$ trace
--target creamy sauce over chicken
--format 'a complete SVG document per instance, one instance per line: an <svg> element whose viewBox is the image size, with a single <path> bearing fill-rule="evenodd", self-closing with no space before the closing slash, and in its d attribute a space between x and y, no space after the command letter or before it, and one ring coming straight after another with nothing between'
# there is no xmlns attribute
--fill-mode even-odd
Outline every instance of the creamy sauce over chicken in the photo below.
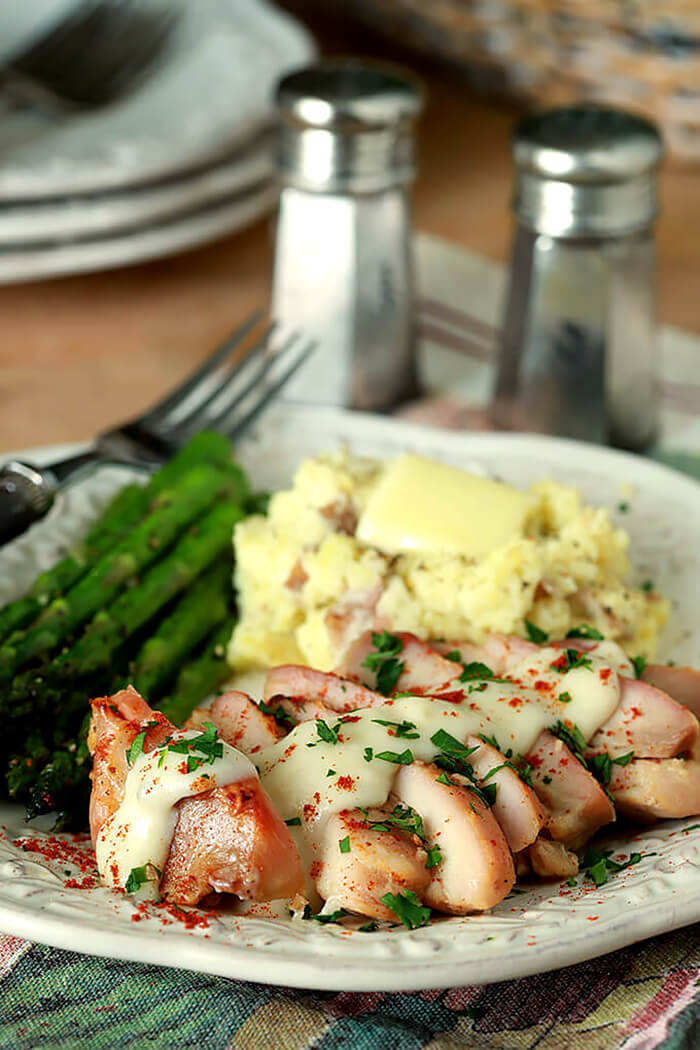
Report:
<svg viewBox="0 0 700 1050"><path fill-rule="evenodd" d="M455 680L430 696L410 696L388 699L385 704L337 716L324 726L313 720L301 723L291 733L256 756L263 784L284 820L300 820L302 829L312 843L319 840L329 816L342 810L383 805L387 798L398 767L415 759L430 762L441 754L440 739L433 740L441 729L462 744L467 736L481 733L496 740L500 750L526 755L541 732L561 722L578 727L587 742L618 707L620 693L618 676L606 660L593 653L581 654L585 664L571 667L568 655L560 649L546 647L531 655L508 673L508 680Z"/></svg>
<svg viewBox="0 0 700 1050"><path fill-rule="evenodd" d="M159 883L168 855L177 820L176 803L182 799L238 781L257 777L257 772L251 761L243 754L217 737L222 753L210 760L195 749L191 752L198 764L188 772L188 753L172 750L171 745L202 738L202 733L196 730L176 731L162 746L148 753L138 754L127 774L123 800L117 811L101 826L95 845L96 857L101 878L110 886L125 888L132 872L144 869L139 896L156 896Z"/></svg>

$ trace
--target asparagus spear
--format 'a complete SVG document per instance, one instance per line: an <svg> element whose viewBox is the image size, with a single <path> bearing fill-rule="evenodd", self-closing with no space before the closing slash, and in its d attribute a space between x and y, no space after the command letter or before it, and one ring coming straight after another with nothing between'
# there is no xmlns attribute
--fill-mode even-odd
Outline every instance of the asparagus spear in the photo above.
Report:
<svg viewBox="0 0 700 1050"><path fill-rule="evenodd" d="M231 616L211 634L199 656L183 668L175 683L171 694L158 705L159 710L175 725L181 725L189 716L198 703L207 697L212 691L229 677L231 672L226 660L226 648L236 622L235 616Z"/></svg>
<svg viewBox="0 0 700 1050"><path fill-rule="evenodd" d="M207 508L221 499L228 500L236 496L234 478L210 465L201 465L188 472L178 486L163 494L161 504L138 525L132 533L101 558L97 563L64 597L55 599L41 615L36 625L13 644L7 643L0 647L0 685L7 683L16 671L33 659L44 656L70 635L116 595L130 579L153 562L181 531Z"/></svg>
<svg viewBox="0 0 700 1050"><path fill-rule="evenodd" d="M158 496L176 483L187 472L199 463L208 463L239 473L238 499L248 498L248 485L240 469L232 463L232 448L227 438L217 433L204 431L197 435L164 466L154 474L145 486L130 484L120 490L107 506L81 543L53 567L39 575L27 595L11 603L0 611L0 641L5 641L11 633L27 626L52 599L64 593L83 577L91 565L110 551L157 503Z"/></svg>
<svg viewBox="0 0 700 1050"><path fill-rule="evenodd" d="M133 662L127 679L151 705L192 650L228 615L231 599L232 562L230 556L219 560L186 591L170 615L161 620L155 632L145 643Z"/></svg>
<svg viewBox="0 0 700 1050"><path fill-rule="evenodd" d="M215 507L193 525L167 554L143 576L138 586L123 592L105 609L97 613L80 638L69 651L60 655L47 667L45 674L49 679L59 681L66 676L71 680L79 676L85 678L109 667L113 656L128 637L151 620L161 608L193 582L217 558L230 547L233 525L245 515L240 507L223 503Z"/></svg>

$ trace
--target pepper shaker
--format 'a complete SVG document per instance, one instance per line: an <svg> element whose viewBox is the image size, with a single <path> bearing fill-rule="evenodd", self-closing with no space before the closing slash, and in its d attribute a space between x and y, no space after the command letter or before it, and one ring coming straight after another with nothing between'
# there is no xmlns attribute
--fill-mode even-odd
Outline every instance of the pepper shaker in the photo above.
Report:
<svg viewBox="0 0 700 1050"><path fill-rule="evenodd" d="M514 203L516 224L492 416L498 428L545 432L640 451L653 440L658 420L655 372L655 257L652 227L657 213L656 169L662 157L662 143L654 124L623 111L591 104L559 108L526 117L517 125L512 146L516 169Z"/></svg>
<svg viewBox="0 0 700 1050"><path fill-rule="evenodd" d="M271 314L288 330L296 328L317 339L317 349L284 389L284 399L372 410L385 410L417 392L409 188L415 174L413 125L423 105L420 84L399 68L350 60L322 62L282 79L277 91L281 119L279 169L282 185L276 233Z"/></svg>

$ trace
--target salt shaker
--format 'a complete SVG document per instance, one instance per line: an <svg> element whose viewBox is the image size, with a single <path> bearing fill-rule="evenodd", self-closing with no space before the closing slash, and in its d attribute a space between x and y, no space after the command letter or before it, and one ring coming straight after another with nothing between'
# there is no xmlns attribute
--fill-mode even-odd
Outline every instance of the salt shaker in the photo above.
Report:
<svg viewBox="0 0 700 1050"><path fill-rule="evenodd" d="M653 440L657 422L655 370L655 255L652 229L657 210L656 169L662 157L661 138L652 123L623 111L592 105L578 105L542 112L522 119L513 137L513 153L516 166L514 208L517 221L502 336L500 362L492 409L494 423L500 428L546 432L640 451Z"/></svg>
<svg viewBox="0 0 700 1050"><path fill-rule="evenodd" d="M415 174L414 123L422 108L422 91L417 81L397 67L347 60L328 60L286 77L277 88L281 121L279 164L282 187L277 224L271 312L285 330L296 328L316 338L319 347L284 389L284 399L372 410L385 410L417 392L414 327L410 187Z"/></svg>

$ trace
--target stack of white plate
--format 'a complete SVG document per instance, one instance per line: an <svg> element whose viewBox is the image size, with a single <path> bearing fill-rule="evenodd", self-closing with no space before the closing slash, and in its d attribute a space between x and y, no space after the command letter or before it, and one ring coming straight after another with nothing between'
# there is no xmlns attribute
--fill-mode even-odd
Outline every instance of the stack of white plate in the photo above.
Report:
<svg viewBox="0 0 700 1050"><path fill-rule="evenodd" d="M276 81L290 70L308 63L314 55L314 43L298 23L263 0L168 0L181 12L177 29L156 70L128 96L106 108L76 115L37 102L13 87L0 93L0 283L109 268L170 254L225 235L249 224L275 205L273 100Z"/></svg>

